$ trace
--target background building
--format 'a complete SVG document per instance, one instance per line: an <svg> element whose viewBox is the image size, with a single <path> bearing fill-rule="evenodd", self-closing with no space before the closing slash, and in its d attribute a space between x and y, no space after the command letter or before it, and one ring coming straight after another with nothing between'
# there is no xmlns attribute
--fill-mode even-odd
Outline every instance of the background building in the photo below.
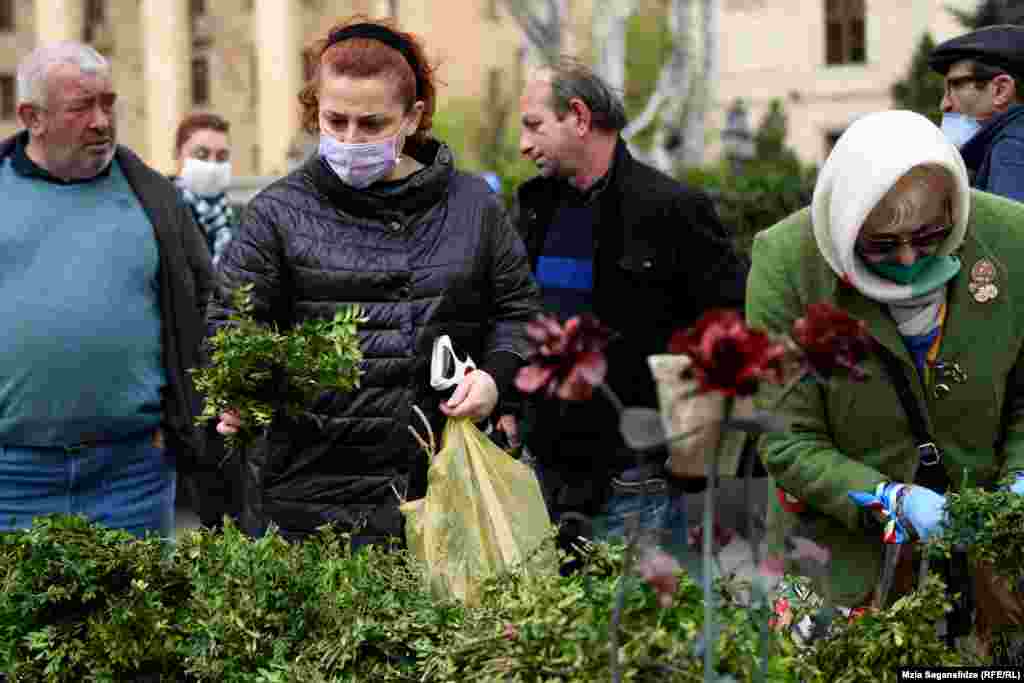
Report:
<svg viewBox="0 0 1024 683"><path fill-rule="evenodd" d="M180 119L190 111L211 110L231 121L236 175L279 175L308 151L308 140L300 134L297 99L303 76L302 48L337 20L358 12L375 16L397 16L404 27L422 36L439 68L441 111L453 100L504 101L517 95L522 71L522 37L517 25L502 12L499 0L157 0L0 0L0 137L17 131L15 74L18 61L40 42L65 39L85 40L111 59L120 100L120 139L162 172L172 172L173 134Z"/></svg>
<svg viewBox="0 0 1024 683"><path fill-rule="evenodd" d="M857 116L892 107L891 85L906 76L913 54L923 34L929 31L937 43L967 31L947 8L972 11L978 0L722 0L720 51L720 77L710 130L724 128L727 108L738 98L742 98L750 109L751 125L756 126L773 99L781 98L789 118L788 142L803 161L821 163L837 137ZM715 158L715 150L709 147L706 159ZM717 136L707 142L716 147Z"/></svg>
<svg viewBox="0 0 1024 683"><path fill-rule="evenodd" d="M192 110L214 110L232 121L237 176L272 176L282 174L314 148L315 140L299 132L296 96L303 78L302 48L334 22L355 13L397 17L404 27L422 35L440 72L438 131L456 145L463 165L490 166L490 156L511 155L518 100L528 58L523 34L500 0L0 0L0 137L17 131L15 80L16 63L40 41L77 39L92 43L111 59L121 100L121 139L163 172L172 171L172 134L180 118ZM715 59L705 61L703 41L693 40L690 57L715 66L705 86L712 107L703 130L705 163L718 159L727 109L740 98L748 106L750 125L755 127L774 99L782 100L789 122L788 144L806 162L822 162L838 134L858 115L891 107L891 85L904 77L921 36L928 31L938 42L966 31L948 9L973 10L978 0L711 0L718 2ZM599 0L556 0L567 16L564 50L591 57L590 18ZM639 11L661 15L664 2L651 0ZM694 14L694 33L698 35L700 18Z"/></svg>

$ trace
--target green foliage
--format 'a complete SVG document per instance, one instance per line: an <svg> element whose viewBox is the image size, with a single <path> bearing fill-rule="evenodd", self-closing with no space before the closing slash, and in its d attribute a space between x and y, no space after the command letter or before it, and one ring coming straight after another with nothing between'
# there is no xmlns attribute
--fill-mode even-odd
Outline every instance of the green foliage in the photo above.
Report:
<svg viewBox="0 0 1024 683"><path fill-rule="evenodd" d="M720 165L686 169L684 181L707 192L713 199L722 222L732 233L737 251L749 257L752 242L755 234L810 204L817 172L816 167L804 167L785 141L788 133L788 119L781 100L773 100L754 134L755 158L744 164L738 173L724 161Z"/></svg>
<svg viewBox="0 0 1024 683"><path fill-rule="evenodd" d="M990 491L975 487L964 489L960 492L947 494L946 510L948 515L948 523L943 532L933 543L934 552L948 557L956 546L966 547L970 559L991 563L997 573L1008 579L1011 587L1024 593L1024 512L1024 497L1005 489Z"/></svg>
<svg viewBox="0 0 1024 683"><path fill-rule="evenodd" d="M508 116L513 105L511 100L501 103L496 107L475 100L465 99L450 102L434 116L433 134L452 148L458 167L462 170L473 173L494 171L502 181L502 197L507 207L512 205L516 189L537 172L533 164L520 155L518 145L518 117Z"/></svg>
<svg viewBox="0 0 1024 683"><path fill-rule="evenodd" d="M685 180L691 185L702 188L712 196L722 223L732 232L737 251L749 256L754 234L771 226L792 213L809 205L813 193L815 169L805 169L795 174L783 168L774 168L768 163L753 163L740 174L733 174L723 167L709 167L688 170Z"/></svg>
<svg viewBox="0 0 1024 683"><path fill-rule="evenodd" d="M274 533L251 541L228 521L221 536L198 533L188 533L177 548L178 555L188 566L192 589L187 622L189 637L179 649L191 675L199 679L231 682L251 680L250 674L294 659L304 639L313 633L320 615L318 588L320 576L316 566ZM303 551L314 552L317 546L311 545Z"/></svg>
<svg viewBox="0 0 1024 683"><path fill-rule="evenodd" d="M655 7L647 6L634 13L628 22L626 40L627 50L625 68L625 90L622 94L628 120L633 120L640 115L655 90L662 66L670 56L672 48L672 34L665 21L666 9L660 0L644 3ZM641 149L650 148L656 127L650 126L635 135L630 142Z"/></svg>
<svg viewBox="0 0 1024 683"><path fill-rule="evenodd" d="M436 112L432 120L432 136L448 145L454 154L456 165L462 170L474 172L479 170L479 156L474 144L472 132L480 127L482 121L480 105L476 100L467 99L447 100Z"/></svg>
<svg viewBox="0 0 1024 683"><path fill-rule="evenodd" d="M492 169L500 177L502 184L502 196L506 207L512 207L514 203L517 189L525 182L537 174L537 169L534 164L521 156L518 150L518 130L514 129L506 135L506 141L502 155L497 159Z"/></svg>
<svg viewBox="0 0 1024 683"><path fill-rule="evenodd" d="M868 611L816 645L816 660L826 681L838 683L873 683L896 681L896 668L903 666L962 666L965 662L958 652L949 650L936 634L935 625L951 606L946 598L946 588L940 579L933 575L928 577L920 589L897 600L892 607L884 611Z"/></svg>
<svg viewBox="0 0 1024 683"><path fill-rule="evenodd" d="M909 70L905 78L892 85L891 94L896 108L914 111L928 117L937 125L941 122L941 111L940 106L944 93L944 80L942 76L931 69L928 64L928 57L935 47L935 43L930 33L924 33L912 58Z"/></svg>
<svg viewBox="0 0 1024 683"><path fill-rule="evenodd" d="M360 309L354 306L338 312L332 320L305 320L287 333L254 320L251 296L252 284L241 287L233 293L234 312L228 324L222 327L207 341L211 360L204 367L191 370L197 390L205 397L204 408L197 420L200 424L216 418L225 410L238 410L242 424L250 429L267 427L279 411L291 417L304 413L323 391L350 392L359 386L361 354L357 330L358 324L366 322ZM252 433L243 431L242 441L251 438Z"/></svg>
<svg viewBox="0 0 1024 683"><path fill-rule="evenodd" d="M780 99L773 99L754 135L755 151L755 159L747 172L755 174L766 173L789 174L799 177L802 171L800 162L791 148L786 145L786 139L788 132L788 118Z"/></svg>
<svg viewBox="0 0 1024 683"><path fill-rule="evenodd" d="M1002 24L1024 24L1024 5L1018 0L980 0L974 12L965 11L954 8L948 9L967 29L973 30L987 26Z"/></svg>
<svg viewBox="0 0 1024 683"><path fill-rule="evenodd" d="M38 519L29 531L0 535L0 669L17 681L121 681L134 672L165 673L174 670L177 644L183 636L181 608L188 591L188 577L181 567L168 560L166 544L156 536L138 541L128 533L92 526L82 517L51 517Z"/></svg>
<svg viewBox="0 0 1024 683"><path fill-rule="evenodd" d="M507 575L487 579L480 608L437 599L426 586L422 567L402 551L369 547L352 553L347 536L327 528L302 543L286 543L272 530L260 540L246 537L226 521L223 532L189 531L172 550L157 538L141 540L70 517L39 518L29 531L0 534L0 668L15 680L59 682L143 680L231 682L429 681L436 682L506 681L580 683L609 679L608 627L623 565L623 547L601 543L588 546L584 569L571 577ZM932 579L922 591L900 600L889 610L833 627L833 634L811 647L801 647L781 631L772 631L772 653L767 680L813 683L871 680L901 664L956 665L960 660L941 646L932 627L944 608L944 588ZM701 588L683 572L672 605L663 609L652 589L630 578L619 633L623 681L702 682L701 632L703 621ZM746 588L730 578L717 583L717 668L721 680L752 681L763 611L745 606Z"/></svg>

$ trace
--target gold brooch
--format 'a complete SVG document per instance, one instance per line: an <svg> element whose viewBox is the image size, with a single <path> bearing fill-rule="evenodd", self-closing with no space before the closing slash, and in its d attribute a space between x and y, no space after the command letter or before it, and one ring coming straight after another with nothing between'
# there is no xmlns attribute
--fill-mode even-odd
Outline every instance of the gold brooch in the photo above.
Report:
<svg viewBox="0 0 1024 683"><path fill-rule="evenodd" d="M993 263L987 259L981 259L972 266L970 273L970 280L968 288L976 302L985 303L996 298L999 293L998 287L995 283L997 272Z"/></svg>

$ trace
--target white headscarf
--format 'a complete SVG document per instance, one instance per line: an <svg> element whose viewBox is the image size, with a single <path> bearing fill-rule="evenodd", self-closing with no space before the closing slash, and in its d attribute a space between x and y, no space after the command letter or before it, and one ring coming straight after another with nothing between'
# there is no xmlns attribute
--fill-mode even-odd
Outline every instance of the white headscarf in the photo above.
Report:
<svg viewBox="0 0 1024 683"><path fill-rule="evenodd" d="M835 273L867 297L885 303L905 303L915 296L912 286L897 283L877 275L866 266L855 251L856 239L868 215L899 179L914 167L927 164L945 168L954 180L952 199L953 233L936 251L937 256L949 256L959 247L965 236L970 205L969 182L965 165L956 147L925 117L911 111L885 111L864 116L853 123L839 139L820 172L814 191L811 209L813 230L819 250Z"/></svg>

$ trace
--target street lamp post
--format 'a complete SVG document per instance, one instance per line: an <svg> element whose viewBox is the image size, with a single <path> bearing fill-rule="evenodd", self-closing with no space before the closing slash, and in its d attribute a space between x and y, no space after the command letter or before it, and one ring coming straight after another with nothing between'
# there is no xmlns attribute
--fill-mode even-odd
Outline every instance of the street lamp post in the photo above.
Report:
<svg viewBox="0 0 1024 683"><path fill-rule="evenodd" d="M730 161L733 173L739 175L742 171L744 164L754 158L755 152L753 137L749 120L749 113L742 99L736 99L728 111L725 126L721 135L726 158Z"/></svg>

